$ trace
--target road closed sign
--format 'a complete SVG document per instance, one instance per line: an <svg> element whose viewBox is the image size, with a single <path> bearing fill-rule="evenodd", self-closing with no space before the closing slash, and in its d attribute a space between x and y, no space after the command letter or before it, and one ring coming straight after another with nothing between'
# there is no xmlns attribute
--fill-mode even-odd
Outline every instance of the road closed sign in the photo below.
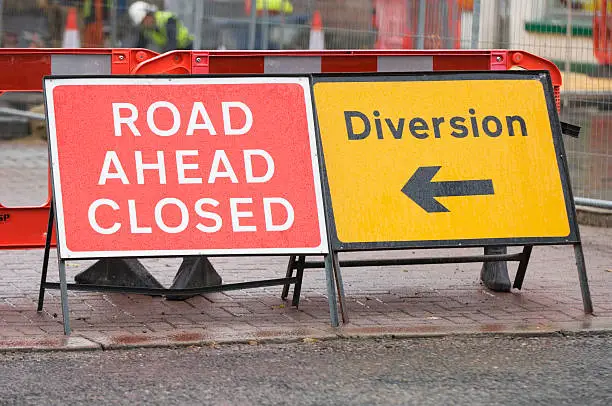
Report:
<svg viewBox="0 0 612 406"><path fill-rule="evenodd" d="M56 209L60 255L64 258L82 258L130 256L311 253L328 252L309 83L307 78L134 78L45 78L54 200Z"/></svg>
<svg viewBox="0 0 612 406"><path fill-rule="evenodd" d="M506 72L502 73L423 74L388 76L337 77L315 77L313 89L325 168L326 195L331 209L334 246L339 249L355 248L361 245L380 247L462 246L496 243L508 244L568 242L577 238L559 124L548 75L537 72Z"/></svg>

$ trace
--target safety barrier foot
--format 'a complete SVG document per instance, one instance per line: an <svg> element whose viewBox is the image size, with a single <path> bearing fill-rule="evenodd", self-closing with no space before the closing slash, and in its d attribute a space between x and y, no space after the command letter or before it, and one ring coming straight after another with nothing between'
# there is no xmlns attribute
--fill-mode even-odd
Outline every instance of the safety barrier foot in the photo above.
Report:
<svg viewBox="0 0 612 406"><path fill-rule="evenodd" d="M184 257L170 289L181 289L196 288L212 286L218 286L222 284L222 279L206 256L191 256ZM184 300L194 296L176 295L166 295L166 300Z"/></svg>
<svg viewBox="0 0 612 406"><path fill-rule="evenodd" d="M131 287L156 288L164 288L146 269L138 259L134 258L102 258L84 271L75 276L75 282L79 284L120 286Z"/></svg>

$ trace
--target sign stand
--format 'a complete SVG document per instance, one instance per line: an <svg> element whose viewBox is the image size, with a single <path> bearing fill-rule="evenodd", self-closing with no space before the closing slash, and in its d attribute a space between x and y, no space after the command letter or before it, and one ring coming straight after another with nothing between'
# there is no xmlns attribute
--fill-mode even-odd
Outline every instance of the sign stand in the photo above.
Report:
<svg viewBox="0 0 612 406"><path fill-rule="evenodd" d="M294 285L292 304L298 307L306 255L325 255L332 326L338 324L332 260L329 252L309 81L308 77L205 77L132 76L58 77L44 78L44 89L48 123L52 194L37 310L43 309L45 289L60 289L65 333L70 333L67 290L132 293L178 297L213 292L282 285ZM301 255L297 274L282 278L190 288L173 288L118 286L90 283L69 284L66 280L65 260L154 257L284 255ZM49 255L54 222L56 227L59 273L59 283L47 282ZM267 101L271 98L293 108L279 112L269 110ZM80 140L92 133L99 134L84 145L79 145ZM83 103L83 97L96 101L96 109ZM77 155L70 149L79 144ZM290 182L298 187L285 189ZM278 137L290 132L292 137Z"/></svg>
<svg viewBox="0 0 612 406"><path fill-rule="evenodd" d="M562 137L563 131L558 118L551 79L548 71L513 71L507 72L416 73L339 75L329 74L313 75L312 82L330 246L340 303L344 301L340 267L354 267L512 261L519 263L512 287L521 289L534 245L573 245L585 313L590 314L593 310ZM519 253L442 257L353 260L338 261L338 252L436 248L476 248L496 245L522 247ZM320 260L303 263L304 268L319 268L324 265ZM345 319L345 308L340 308Z"/></svg>
<svg viewBox="0 0 612 406"><path fill-rule="evenodd" d="M52 200L49 215L49 219L41 275L37 311L43 311L45 289L60 289L64 332L67 336L71 332L67 291L71 290L145 294L152 295L169 295L178 296L182 295L189 296L206 293L281 285L288 291L289 285L294 284L292 300L292 305L298 308L304 268L294 276L292 274L284 278L211 286L199 288L175 289L144 288L101 285L73 284L67 284L65 264L65 260L58 257L59 282L47 282L47 278L53 226L54 222L54 205ZM331 324L338 327L338 314L331 302L335 303L335 295L330 295ZM306 257L301 256L303 264Z"/></svg>
<svg viewBox="0 0 612 406"><path fill-rule="evenodd" d="M533 248L533 245L525 245L521 253L507 254L462 256L443 258L439 257L384 259L362 260L352 260L338 261L338 252L334 251L333 255L334 261L331 291L333 291L334 279L337 288L338 300L343 323L348 323L348 313L345 307L345 297L341 275L341 267L395 266L412 265L422 265L456 263L473 263L506 261L519 263L513 284L513 288L520 290L522 286ZM582 244L573 244L574 249L585 314L593 314L593 308L587 276ZM293 276L293 270L306 269L316 269L325 268L329 273L327 259L320 261L304 261L291 256L288 265L287 277ZM287 297L284 289L289 290L289 284L286 284L283 291L283 298ZM336 309L332 314L338 313ZM328 293L331 289L328 285ZM328 276L328 284L330 280Z"/></svg>
<svg viewBox="0 0 612 406"><path fill-rule="evenodd" d="M303 276L304 269L309 268L324 268L326 275L326 287L329 299L331 322L333 327L339 326L339 316L342 316L342 323L348 323L348 314L345 308L345 296L343 284L337 252L332 255L325 255L322 262L306 262L306 256L291 256L288 263L286 277L289 278L293 277L293 271L296 270L296 276L300 282L296 283L293 291L301 289L301 280ZM284 300L288 297L289 285L288 283L284 285L281 297ZM297 306L294 295L294 300L293 305Z"/></svg>

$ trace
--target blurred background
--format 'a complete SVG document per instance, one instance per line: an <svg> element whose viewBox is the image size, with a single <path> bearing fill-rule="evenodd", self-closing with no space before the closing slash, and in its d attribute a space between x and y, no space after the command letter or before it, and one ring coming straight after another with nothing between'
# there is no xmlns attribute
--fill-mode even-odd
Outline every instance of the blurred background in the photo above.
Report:
<svg viewBox="0 0 612 406"><path fill-rule="evenodd" d="M561 119L582 127L580 139L565 138L575 195L600 200L612 208L612 33L612 0L317 0L149 0L161 9L174 12L194 36L194 49L234 50L265 49L309 49L311 31L321 29L323 40L318 46L327 49L489 49L496 48L525 50L553 61L563 71L562 104ZM80 47L134 47L139 33L130 22L127 11L133 0L0 0L0 34L3 47L62 47L68 12L76 9ZM20 132L9 125L24 118L0 115L0 123L5 129L0 137L16 137ZM6 94L0 98L0 105L26 109L32 108L32 104L21 98L13 100ZM156 50L153 43L148 49Z"/></svg>

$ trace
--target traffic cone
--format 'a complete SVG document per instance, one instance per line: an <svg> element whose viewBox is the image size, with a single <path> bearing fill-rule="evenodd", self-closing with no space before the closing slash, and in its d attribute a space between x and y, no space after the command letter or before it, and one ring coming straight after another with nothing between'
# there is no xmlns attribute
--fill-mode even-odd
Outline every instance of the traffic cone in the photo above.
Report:
<svg viewBox="0 0 612 406"><path fill-rule="evenodd" d="M80 48L80 38L77 23L77 11L75 7L70 7L68 11L65 28L63 36L62 47L65 48Z"/></svg>
<svg viewBox="0 0 612 406"><path fill-rule="evenodd" d="M318 10L314 12L312 19L312 23L310 32L309 49L325 49L324 34L322 28L322 22L320 13Z"/></svg>

